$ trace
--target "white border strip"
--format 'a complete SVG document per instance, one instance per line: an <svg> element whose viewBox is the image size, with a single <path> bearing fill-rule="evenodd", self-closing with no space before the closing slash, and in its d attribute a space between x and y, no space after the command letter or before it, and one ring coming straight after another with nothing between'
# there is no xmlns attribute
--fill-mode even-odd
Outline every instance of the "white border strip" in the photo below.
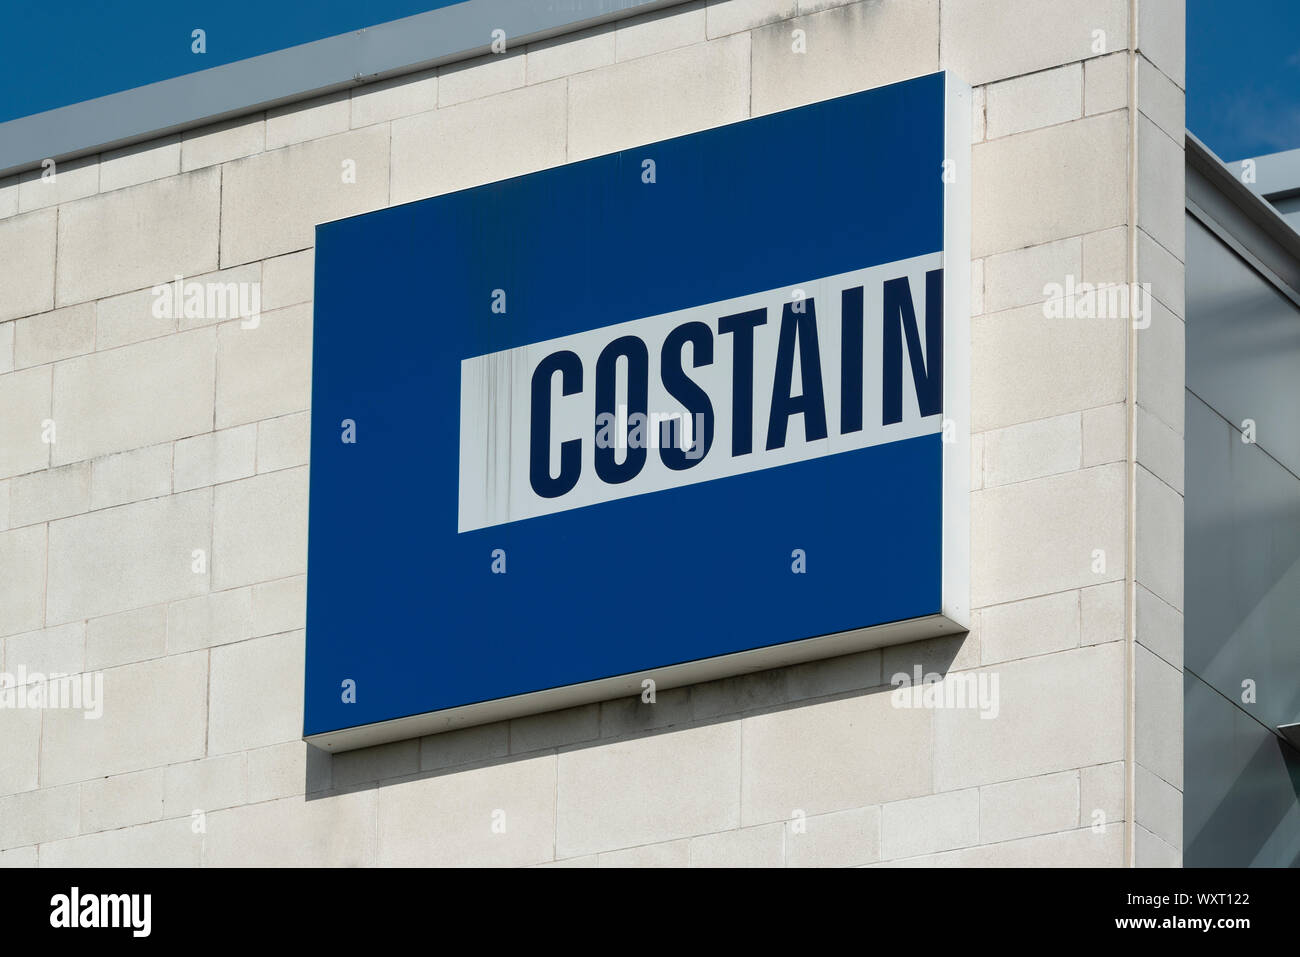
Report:
<svg viewBox="0 0 1300 957"><path fill-rule="evenodd" d="M944 184L944 417L953 423L953 441L943 444L943 534L942 611L949 619L967 629L970 623L970 563L971 387L970 276L972 168L971 157L972 88L949 72L945 72L945 158L952 163L953 181Z"/></svg>

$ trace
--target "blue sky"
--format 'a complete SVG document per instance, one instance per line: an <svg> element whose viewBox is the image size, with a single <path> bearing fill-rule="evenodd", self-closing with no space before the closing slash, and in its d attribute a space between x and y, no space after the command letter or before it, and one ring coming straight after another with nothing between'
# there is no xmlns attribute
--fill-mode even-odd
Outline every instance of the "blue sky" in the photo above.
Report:
<svg viewBox="0 0 1300 957"><path fill-rule="evenodd" d="M1228 161L1300 147L1300 0L1187 0L1187 127L1223 159Z"/></svg>

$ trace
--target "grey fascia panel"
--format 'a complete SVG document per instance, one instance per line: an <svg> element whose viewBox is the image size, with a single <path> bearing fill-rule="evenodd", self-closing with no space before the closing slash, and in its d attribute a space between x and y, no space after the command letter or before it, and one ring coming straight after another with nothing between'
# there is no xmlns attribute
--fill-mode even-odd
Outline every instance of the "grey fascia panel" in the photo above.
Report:
<svg viewBox="0 0 1300 957"><path fill-rule="evenodd" d="M1283 283L1296 293L1300 293L1300 235L1269 202L1241 182L1234 169L1226 165L1189 131L1186 140L1186 199L1188 211L1204 221L1208 217L1208 227L1225 233L1257 262L1273 274L1272 278Z"/></svg>
<svg viewBox="0 0 1300 957"><path fill-rule="evenodd" d="M1251 186L1254 192L1271 199L1300 193L1300 149L1286 151L1252 158L1255 165L1255 181ZM1239 170L1244 160L1227 164L1230 170Z"/></svg>
<svg viewBox="0 0 1300 957"><path fill-rule="evenodd" d="M0 177L39 167L43 159L68 160L371 82L490 53L493 30L505 30L507 49L675 4L683 0L567 0L563 3L542 3L535 0L474 0L1 123L0 124Z"/></svg>

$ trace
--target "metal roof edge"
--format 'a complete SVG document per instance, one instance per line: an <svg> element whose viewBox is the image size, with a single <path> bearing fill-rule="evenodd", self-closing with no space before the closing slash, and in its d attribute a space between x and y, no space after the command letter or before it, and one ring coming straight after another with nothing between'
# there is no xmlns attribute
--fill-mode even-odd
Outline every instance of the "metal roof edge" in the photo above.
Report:
<svg viewBox="0 0 1300 957"><path fill-rule="evenodd" d="M1244 216L1295 260L1300 263L1300 234L1283 217L1275 207L1239 179L1225 163L1189 129L1186 133L1186 165L1203 177ZM1187 199L1192 201L1192 181L1188 180Z"/></svg>
<svg viewBox="0 0 1300 957"><path fill-rule="evenodd" d="M62 162L114 150L370 83L467 60L489 52L494 29L504 30L510 49L680 4L685 0L567 0L543 5L532 0L501 0L497 5L457 4L357 30L0 123L0 179L36 169L48 158Z"/></svg>

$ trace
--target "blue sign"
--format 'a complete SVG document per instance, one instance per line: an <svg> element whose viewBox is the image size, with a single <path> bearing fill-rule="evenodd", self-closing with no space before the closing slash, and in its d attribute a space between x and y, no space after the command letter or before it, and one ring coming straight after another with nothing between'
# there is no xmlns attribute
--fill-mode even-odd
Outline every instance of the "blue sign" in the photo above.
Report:
<svg viewBox="0 0 1300 957"><path fill-rule="evenodd" d="M968 492L969 88L938 74L323 225L317 228L309 547L305 738L335 751L500 718L696 681L964 629L967 620Z"/></svg>

